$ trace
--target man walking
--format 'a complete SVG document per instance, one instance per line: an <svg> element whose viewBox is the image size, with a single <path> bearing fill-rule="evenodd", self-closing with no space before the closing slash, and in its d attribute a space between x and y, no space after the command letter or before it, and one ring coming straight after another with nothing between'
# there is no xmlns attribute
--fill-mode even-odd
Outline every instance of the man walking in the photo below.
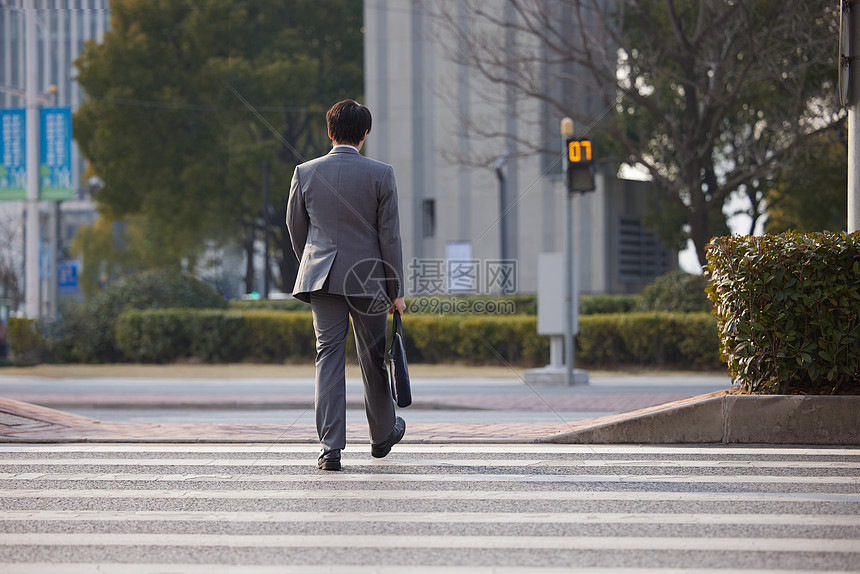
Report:
<svg viewBox="0 0 860 574"><path fill-rule="evenodd" d="M363 382L366 412L370 433L372 456L379 458L386 456L405 434L405 421L396 415L385 365L387 313L404 312L402 257L396 185L392 166L364 157L359 153L373 122L369 109L350 99L334 105L326 114L328 133L334 148L326 155L297 166L292 179L286 214L286 221L293 249L300 263L293 293L296 298L311 304L316 341L315 416L322 451L317 466L324 470L341 470L341 451L346 443L346 399L345 376L346 340L351 317Z"/></svg>

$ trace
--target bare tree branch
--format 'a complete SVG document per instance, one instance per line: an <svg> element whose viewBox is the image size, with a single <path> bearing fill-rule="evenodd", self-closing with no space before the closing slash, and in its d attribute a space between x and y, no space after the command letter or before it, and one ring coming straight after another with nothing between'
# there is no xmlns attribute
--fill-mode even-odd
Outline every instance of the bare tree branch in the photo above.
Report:
<svg viewBox="0 0 860 574"><path fill-rule="evenodd" d="M470 88L479 100L502 111L513 93L517 101L541 102L545 107L544 117L518 116L519 124L546 127L550 119L571 116L579 126L587 126L609 152L604 158L616 164L642 165L665 198L681 208L701 260L710 237L726 232L725 223L716 223L729 196L756 187L753 183L789 166L795 151L822 129L829 129L845 115L834 102L830 67L835 65L830 43L835 29L836 9L801 0L735 0L731 2L697 2L626 0L612 3L595 0L508 0L499 3L474 0L426 0L424 6L434 21L436 38L446 46L448 60L470 71ZM462 117L464 129L474 140L503 142L501 148L515 148L520 155L546 153L547 141L537 141L521 133L509 134L502 126ZM465 165L487 165L495 158L487 152L456 160ZM515 53L505 49L506 33L515 35ZM593 104L581 106L573 94L587 93Z"/></svg>

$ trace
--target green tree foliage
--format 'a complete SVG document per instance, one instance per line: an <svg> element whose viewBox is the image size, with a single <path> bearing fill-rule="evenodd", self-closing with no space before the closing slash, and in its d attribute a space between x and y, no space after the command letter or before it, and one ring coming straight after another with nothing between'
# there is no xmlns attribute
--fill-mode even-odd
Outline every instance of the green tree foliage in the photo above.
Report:
<svg viewBox="0 0 860 574"><path fill-rule="evenodd" d="M118 278L147 269L173 269L179 272L179 260L184 254L177 244L166 240L178 234L160 234L157 229L151 229L151 225L159 223L135 214L122 221L112 221L104 216L98 217L93 226L78 230L70 248L70 254L74 257L81 257L86 263L80 277L81 290L87 298L95 296L104 285Z"/></svg>
<svg viewBox="0 0 860 574"><path fill-rule="evenodd" d="M74 118L76 139L95 173L106 182L96 199L103 214L110 220L136 216L149 241L173 246L171 257L193 257L202 247L203 237L226 243L248 238L263 222L272 227L283 280L289 281L296 265L282 221L293 165L324 152L328 145L324 120L325 109L339 99L359 97L363 87L362 3L347 0L262 2L247 0L118 0L111 2L111 28L101 44L89 43L77 63L78 79L87 96ZM271 164L271 209L262 211L262 163Z"/></svg>
<svg viewBox="0 0 860 574"><path fill-rule="evenodd" d="M691 238L702 264L709 239L728 232L723 210L729 197L795 163L795 156L817 134L840 124L843 116L835 102L836 39L838 31L838 3L758 0L707 1L691 0L628 0L608 3L601 0L509 0L503 4L466 0L464 9L441 0L431 3L443 33L453 38L452 60L468 68L506 97L540 104L548 112L538 119L540 132L555 131L562 116L573 117L579 134L595 139L603 161L643 168L663 195L657 216L651 219L660 238L675 243ZM513 134L504 135L520 152L557 153L557 149ZM470 129L486 137L498 136L498 126L469 125ZM512 53L499 50L502 45L517 47Z"/></svg>
<svg viewBox="0 0 860 574"><path fill-rule="evenodd" d="M826 231L845 231L847 224L847 135L842 131L834 131L814 137L807 149L798 154L794 165L779 172L774 179L774 184L766 194L767 211L768 217L765 223L765 232L774 234L792 230L803 232Z"/></svg>

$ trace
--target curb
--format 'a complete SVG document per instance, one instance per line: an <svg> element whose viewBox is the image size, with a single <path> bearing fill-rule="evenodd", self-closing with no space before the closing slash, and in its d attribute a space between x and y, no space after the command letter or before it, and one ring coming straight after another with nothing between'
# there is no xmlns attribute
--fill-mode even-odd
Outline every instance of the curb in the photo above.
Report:
<svg viewBox="0 0 860 574"><path fill-rule="evenodd" d="M733 395L727 390L636 411L584 421L567 432L540 439L539 442L563 444L583 443L588 444L743 444L860 446L860 396L787 396Z"/></svg>

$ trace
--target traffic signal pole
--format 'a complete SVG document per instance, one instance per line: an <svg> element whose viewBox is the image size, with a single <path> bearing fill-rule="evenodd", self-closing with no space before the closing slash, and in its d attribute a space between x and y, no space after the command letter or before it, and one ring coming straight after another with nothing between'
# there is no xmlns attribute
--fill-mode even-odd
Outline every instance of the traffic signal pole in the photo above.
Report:
<svg viewBox="0 0 860 574"><path fill-rule="evenodd" d="M563 179L566 199L565 204L565 238L564 261L564 299L565 303L563 327L564 331L565 375L565 384L571 387L574 383L574 327L573 322L574 288L572 259L573 255L573 195L568 188L568 139L573 136L574 130L573 120L565 117L561 122Z"/></svg>
<svg viewBox="0 0 860 574"><path fill-rule="evenodd" d="M848 66L848 204L847 231L851 233L860 229L860 193L857 188L860 184L860 1L852 0L848 2L848 20L849 51Z"/></svg>

